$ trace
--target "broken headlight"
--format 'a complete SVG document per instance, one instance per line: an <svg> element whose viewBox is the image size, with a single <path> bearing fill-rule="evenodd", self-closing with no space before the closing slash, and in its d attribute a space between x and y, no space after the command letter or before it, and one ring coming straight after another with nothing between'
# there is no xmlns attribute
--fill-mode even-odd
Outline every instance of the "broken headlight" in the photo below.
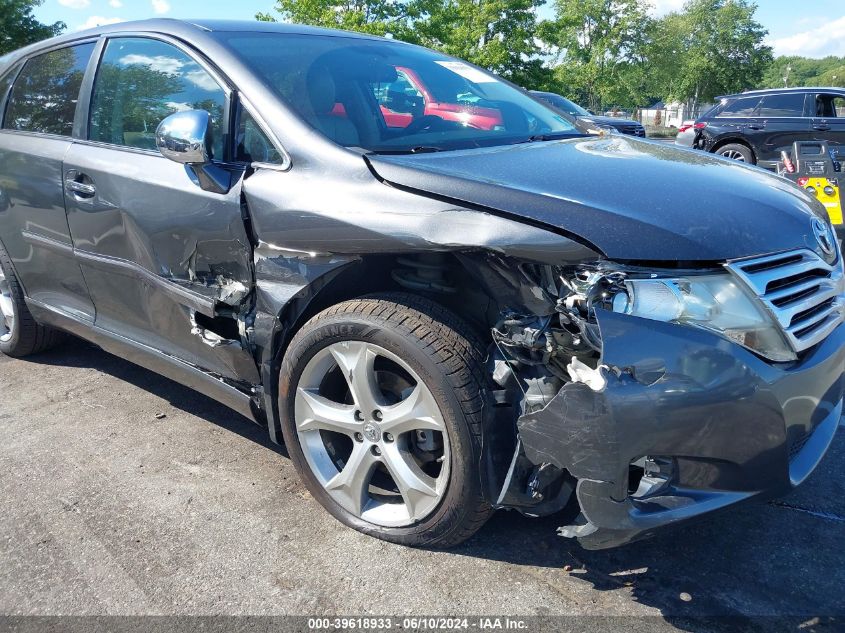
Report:
<svg viewBox="0 0 845 633"><path fill-rule="evenodd" d="M783 362L796 360L796 355L788 344L779 328L764 310L743 288L727 275L706 275L667 279L625 279L624 284L625 290L613 296L613 311L649 319L695 326L715 332L773 361Z"/></svg>

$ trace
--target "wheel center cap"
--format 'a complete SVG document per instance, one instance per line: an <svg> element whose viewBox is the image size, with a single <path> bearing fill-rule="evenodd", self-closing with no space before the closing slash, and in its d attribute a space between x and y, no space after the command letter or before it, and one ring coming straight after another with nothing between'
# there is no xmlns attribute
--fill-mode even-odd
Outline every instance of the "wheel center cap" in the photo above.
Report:
<svg viewBox="0 0 845 633"><path fill-rule="evenodd" d="M381 431L377 424L372 422L368 422L363 429L363 434L365 438L371 442L375 443L379 441L381 437Z"/></svg>

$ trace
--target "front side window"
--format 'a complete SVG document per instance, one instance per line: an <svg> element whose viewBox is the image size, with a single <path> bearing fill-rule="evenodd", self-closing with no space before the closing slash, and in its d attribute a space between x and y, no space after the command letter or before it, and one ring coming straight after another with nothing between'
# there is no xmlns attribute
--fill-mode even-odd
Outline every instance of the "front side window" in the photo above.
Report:
<svg viewBox="0 0 845 633"><path fill-rule="evenodd" d="M49 52L30 59L25 65L15 81L10 94L4 119L4 128L14 130L66 136L71 136L80 89L88 63L95 47L92 42Z"/></svg>
<svg viewBox="0 0 845 633"><path fill-rule="evenodd" d="M225 128L224 115L226 94L217 82L194 60L174 46L157 40L141 38L119 38L108 41L96 78L91 106L89 133L89 140L142 149L156 150L155 132L163 119L178 111L197 109L209 111L212 119L213 156L222 160Z"/></svg>
<svg viewBox="0 0 845 633"><path fill-rule="evenodd" d="M326 37L279 33L220 32L213 34L250 68L293 112L318 131L340 145L378 152L438 151L509 144L560 136L583 136L564 114L538 102L510 84L483 70L445 55L399 42L338 36Z"/></svg>
<svg viewBox="0 0 845 633"><path fill-rule="evenodd" d="M719 118L744 117L756 116L756 110L762 98L758 97L752 97L750 98L739 98L731 102L727 103L717 116Z"/></svg>
<svg viewBox="0 0 845 633"><path fill-rule="evenodd" d="M756 116L765 117L804 117L804 108L805 94L792 94L769 95L763 98Z"/></svg>

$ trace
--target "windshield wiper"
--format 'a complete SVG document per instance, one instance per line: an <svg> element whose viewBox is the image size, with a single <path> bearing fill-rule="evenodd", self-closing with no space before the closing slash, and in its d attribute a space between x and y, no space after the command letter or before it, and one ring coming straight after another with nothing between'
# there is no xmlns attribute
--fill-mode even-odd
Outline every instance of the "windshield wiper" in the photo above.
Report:
<svg viewBox="0 0 845 633"><path fill-rule="evenodd" d="M580 137L585 135L579 132L571 132L562 132L545 134L533 135L524 140L517 141L515 144L523 143L542 142L558 140L569 138Z"/></svg>
<svg viewBox="0 0 845 633"><path fill-rule="evenodd" d="M391 150L393 149L376 150L373 152L377 154L390 155L415 154L422 153L431 153L445 151L445 148L433 146L420 146L412 148Z"/></svg>

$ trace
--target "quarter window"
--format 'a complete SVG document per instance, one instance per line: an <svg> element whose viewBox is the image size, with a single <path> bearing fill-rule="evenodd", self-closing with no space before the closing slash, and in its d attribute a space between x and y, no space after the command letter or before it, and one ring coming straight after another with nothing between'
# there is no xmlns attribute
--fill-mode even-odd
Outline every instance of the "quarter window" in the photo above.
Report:
<svg viewBox="0 0 845 633"><path fill-rule="evenodd" d="M156 129L163 119L176 112L196 109L205 110L211 114L214 158L223 159L225 92L215 80L194 60L174 46L157 40L140 38L119 38L108 41L96 78L90 116L89 139L116 145L154 150Z"/></svg>
<svg viewBox="0 0 845 633"><path fill-rule="evenodd" d="M66 136L71 136L80 89L87 66L94 49L94 44L90 43L56 50L33 58L27 62L18 76L11 91L4 121L4 128L8 129Z"/></svg>
<svg viewBox="0 0 845 633"><path fill-rule="evenodd" d="M739 98L726 105L717 116L717 118L746 117L755 116L755 111L760 101L760 97L753 97L749 98Z"/></svg>
<svg viewBox="0 0 845 633"><path fill-rule="evenodd" d="M805 96L804 94L782 94L778 95L771 95L764 97L757 116L764 117L803 117Z"/></svg>
<svg viewBox="0 0 845 633"><path fill-rule="evenodd" d="M240 162L254 162L280 165L284 163L283 157L271 142L252 116L245 110L241 110L236 147L236 160Z"/></svg>

